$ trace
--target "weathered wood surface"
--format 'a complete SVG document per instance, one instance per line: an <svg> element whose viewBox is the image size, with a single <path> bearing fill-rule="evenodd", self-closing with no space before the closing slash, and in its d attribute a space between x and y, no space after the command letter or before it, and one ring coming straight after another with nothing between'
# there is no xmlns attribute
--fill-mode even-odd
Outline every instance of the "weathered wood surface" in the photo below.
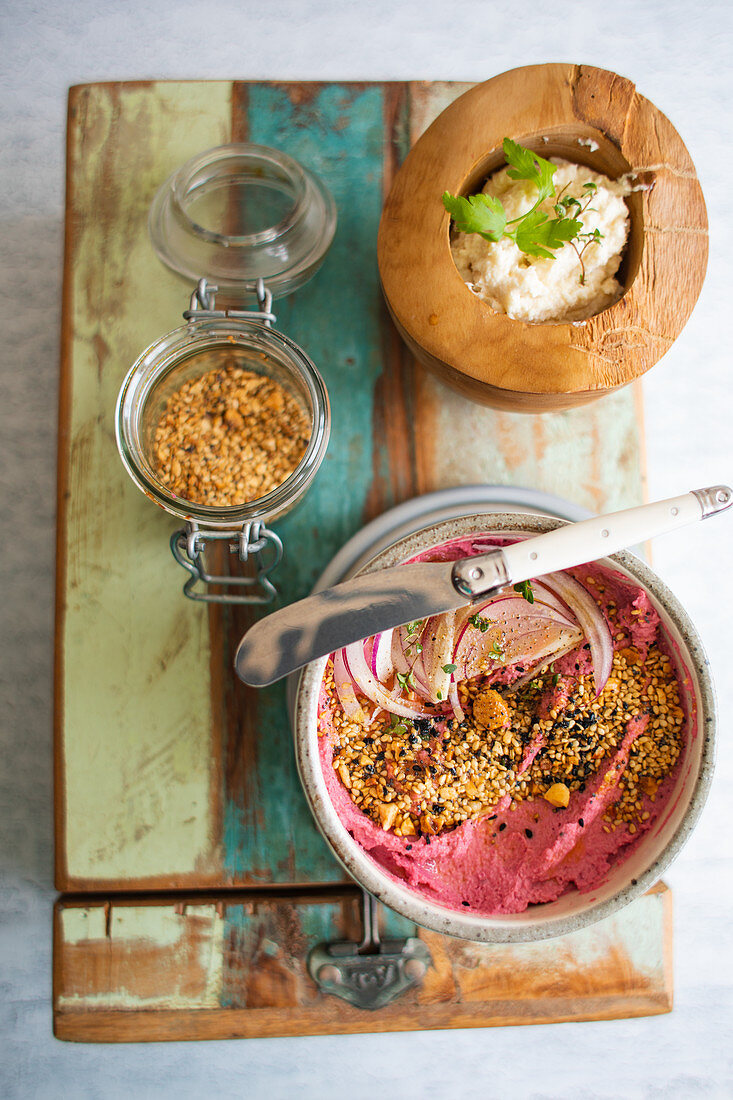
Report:
<svg viewBox="0 0 733 1100"><path fill-rule="evenodd" d="M321 994L305 969L308 950L324 940L360 938L358 898L350 891L275 900L225 896L169 901L61 901L56 905L54 932L54 1031L59 1038L82 1041L142 1041L474 1027L628 1017L665 1013L672 1008L671 963L671 893L661 884L612 918L559 939L532 944L487 946L454 940L421 930L391 913L384 933L397 937L420 935L434 959L422 985L376 1013L363 1012L334 997Z"/></svg>
<svg viewBox="0 0 733 1100"><path fill-rule="evenodd" d="M343 875L311 821L295 772L282 684L260 693L248 692L230 673L233 649L248 616L191 605L180 593L184 578L166 546L174 522L134 488L117 457L113 428L114 403L122 377L145 346L179 323L189 289L158 262L147 239L146 216L153 193L174 168L195 152L228 140L251 140L281 147L320 173L335 193L340 221L333 248L312 284L277 306L278 326L306 349L324 375L332 401L333 431L328 454L304 505L278 525L287 553L280 577L284 601L303 596L330 557L365 521L414 494L458 484L485 482L531 486L568 497L594 510L627 506L642 501L639 397L628 389L587 408L542 418L500 413L474 405L417 368L386 316L378 284L375 240L383 199L409 143L465 84L240 84L200 83L92 84L71 91L68 142L68 185L60 427L56 730L57 886L62 890L91 891L309 884L340 881Z"/></svg>
<svg viewBox="0 0 733 1100"><path fill-rule="evenodd" d="M474 87L448 108L420 140L404 164L386 203L379 233L379 267L387 301L398 328L423 364L463 392L498 408L538 412L582 405L641 376L667 352L684 326L699 295L706 270L708 249L706 208L690 154L669 120L637 91L633 83L610 72L588 66L545 64L514 69ZM498 313L467 290L452 260L449 237L450 219L439 200L442 193L464 194L480 190L487 176L505 163L501 149L507 135L544 154L582 163L615 179L632 170L644 189L629 196L630 229L626 255L619 274L625 293L620 301L585 322L530 326Z"/></svg>

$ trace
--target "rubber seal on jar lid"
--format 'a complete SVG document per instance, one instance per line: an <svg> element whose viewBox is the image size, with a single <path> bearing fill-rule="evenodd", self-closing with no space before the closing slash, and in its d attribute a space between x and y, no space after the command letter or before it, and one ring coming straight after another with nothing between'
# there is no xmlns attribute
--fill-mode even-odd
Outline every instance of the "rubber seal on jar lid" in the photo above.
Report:
<svg viewBox="0 0 733 1100"><path fill-rule="evenodd" d="M193 282L204 276L222 291L253 292L260 277L276 298L285 296L305 284L319 268L332 241L338 221L334 199L323 181L287 154L265 146L247 143L232 143L202 152L178 168L157 192L150 208L148 227L154 250L165 265Z"/></svg>

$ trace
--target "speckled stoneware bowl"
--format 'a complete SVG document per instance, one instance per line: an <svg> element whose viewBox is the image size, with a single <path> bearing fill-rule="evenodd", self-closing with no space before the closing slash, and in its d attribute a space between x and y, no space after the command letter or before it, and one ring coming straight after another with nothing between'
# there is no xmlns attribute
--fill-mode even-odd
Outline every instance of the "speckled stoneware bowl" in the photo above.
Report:
<svg viewBox="0 0 733 1100"><path fill-rule="evenodd" d="M301 674L295 709L295 740L297 761L303 787L318 826L343 866L356 881L385 904L420 925L444 934L484 942L522 942L562 935L605 918L650 888L675 858L695 826L707 796L713 770L716 711L714 691L707 659L697 632L678 600L647 565L626 551L599 562L629 578L646 591L664 626L681 677L688 685L684 698L688 733L676 783L663 813L627 858L618 862L601 885L584 894L574 889L553 902L530 907L522 913L492 917L466 914L434 903L387 874L348 833L330 801L320 763L317 728L318 697L327 658L311 663ZM397 564L435 545L479 532L515 536L539 534L562 525L562 521L535 515L499 513L442 522L409 536L377 555L361 572L371 572Z"/></svg>

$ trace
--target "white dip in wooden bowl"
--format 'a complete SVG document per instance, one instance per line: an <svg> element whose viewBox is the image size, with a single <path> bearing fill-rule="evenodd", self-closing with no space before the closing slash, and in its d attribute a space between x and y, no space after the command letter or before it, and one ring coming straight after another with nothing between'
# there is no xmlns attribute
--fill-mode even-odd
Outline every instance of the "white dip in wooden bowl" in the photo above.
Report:
<svg viewBox="0 0 733 1100"><path fill-rule="evenodd" d="M508 236L492 243L477 233L453 232L451 250L458 271L471 291L497 311L527 322L562 322L583 320L600 312L622 297L623 289L616 278L629 230L629 212L624 198L633 190L627 176L615 181L584 166L553 158L555 194L544 201L539 208L552 218L558 200L572 197L578 200L584 212L569 211L582 221L584 234L600 233L600 240L566 243L550 258L525 254ZM491 175L483 189L484 193L501 199L508 221L519 218L533 207L537 199L537 189L531 181L511 179L506 168Z"/></svg>

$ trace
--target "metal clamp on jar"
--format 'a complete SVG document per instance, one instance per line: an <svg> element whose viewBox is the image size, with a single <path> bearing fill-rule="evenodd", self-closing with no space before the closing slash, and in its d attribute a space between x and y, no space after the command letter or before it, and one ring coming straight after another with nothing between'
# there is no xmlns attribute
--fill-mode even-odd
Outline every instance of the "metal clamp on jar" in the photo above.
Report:
<svg viewBox="0 0 733 1100"><path fill-rule="evenodd" d="M172 555L190 575L183 591L191 599L223 603L268 603L277 593L270 576L282 557L282 541L270 526L304 496L324 457L331 425L328 395L321 375L303 350L276 329L272 301L302 286L321 265L336 230L336 211L333 198L323 182L284 153L254 144L230 144L204 152L179 168L158 191L150 210L149 231L156 253L167 266L197 285L183 314L186 324L163 336L143 352L124 379L117 402L116 435L119 454L133 481L151 500L186 524L170 537ZM257 470L264 489L253 497L242 480L221 500L207 466L220 469L226 462L214 441L211 456L183 422L177 430L178 449L172 461L178 481L161 464L160 455L168 452L165 416L184 394L189 401L210 380L225 382L232 371L258 388L258 378L268 380L273 409L284 402L303 420L303 450L281 481L277 479L277 432L267 442L274 461L258 460ZM217 574L207 569L203 555L208 544L223 544L251 569L241 575ZM248 408L239 406L214 417L220 436L242 421L241 433L246 433ZM254 295L258 309L217 308L216 294L235 300ZM197 477L186 477L187 454L197 461ZM199 422L211 428L210 419L198 409Z"/></svg>

